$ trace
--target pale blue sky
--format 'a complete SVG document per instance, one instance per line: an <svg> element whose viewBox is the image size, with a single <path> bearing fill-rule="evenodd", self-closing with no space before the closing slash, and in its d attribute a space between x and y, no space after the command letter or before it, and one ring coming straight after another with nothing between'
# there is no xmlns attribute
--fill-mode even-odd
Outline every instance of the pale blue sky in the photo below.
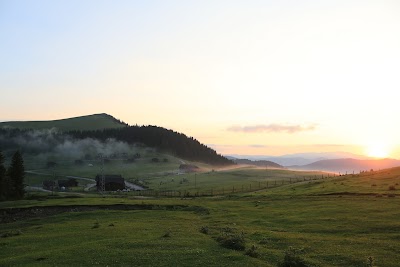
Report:
<svg viewBox="0 0 400 267"><path fill-rule="evenodd" d="M46 120L105 112L132 124L155 124L183 132L215 147L222 153L280 154L297 152L305 146L315 151L336 149L334 145L346 145L349 152L363 153L372 145L385 147L397 156L400 151L394 151L400 135L400 127L394 123L396 115L400 113L399 96L400 44L400 5L397 1L19 1L0 1L0 120ZM273 152L265 146L276 146ZM286 129L298 129L291 132Z"/></svg>

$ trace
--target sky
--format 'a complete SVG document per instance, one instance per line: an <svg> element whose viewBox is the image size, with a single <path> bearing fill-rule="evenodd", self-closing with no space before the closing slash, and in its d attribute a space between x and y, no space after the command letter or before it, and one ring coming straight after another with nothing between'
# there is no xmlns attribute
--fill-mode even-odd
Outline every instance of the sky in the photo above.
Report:
<svg viewBox="0 0 400 267"><path fill-rule="evenodd" d="M400 2L395 0L280 1L190 0L109 1L93 0L44 1L0 0L0 121L21 120L50 120L99 113L107 113L130 124L162 126L192 136L223 154L279 155L302 152L323 152L342 151L365 155L400 158L400 124L396 121L400 111Z"/></svg>

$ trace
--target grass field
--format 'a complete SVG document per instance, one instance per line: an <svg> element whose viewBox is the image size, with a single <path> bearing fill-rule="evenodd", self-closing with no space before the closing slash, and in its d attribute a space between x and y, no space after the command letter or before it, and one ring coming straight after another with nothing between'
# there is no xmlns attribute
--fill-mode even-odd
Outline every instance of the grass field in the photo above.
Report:
<svg viewBox="0 0 400 267"><path fill-rule="evenodd" d="M0 203L0 208L32 207L70 205L110 205L108 210L74 211L52 214L41 213L39 208L30 211L30 215L5 223L0 223L0 266L201 266L275 266L284 259L284 254L291 246L299 249L298 255L305 260L308 266L366 266L368 257L374 257L376 266L397 266L400 261L400 222L399 197L397 193L400 174L400 168L377 172L296 183L250 193L204 198L137 198L126 196L103 197L92 195L80 197L63 195L49 197L42 193L22 201ZM239 235L243 234L245 250L239 251L226 248L219 244L220 236ZM137 205L144 208L139 210L116 210L114 205ZM257 172L243 169L236 172L244 175L256 176ZM252 257L245 254L254 244L255 248Z"/></svg>
<svg viewBox="0 0 400 267"><path fill-rule="evenodd" d="M286 170L270 169L248 166L235 166L228 168L220 168L201 163L184 161L180 159L167 154L159 153L154 150L146 148L135 148L137 153L141 154L141 158L137 159L132 163L126 163L124 159L111 159L102 166L100 160L83 160L81 165L75 164L76 158L50 154L46 157L39 157L27 155L25 159L26 170L35 172L33 173L27 173L25 181L29 186L41 186L43 180L61 179L65 179L65 176L74 176L94 179L103 170L105 174L115 174L122 175L127 181L135 183L139 181L151 190L164 191L171 191L207 194L223 194L221 193L252 191L264 188L276 186L306 179L315 179L334 175L326 173L309 171L302 172ZM199 167L199 171L194 173L184 173L179 170L179 166L183 163L193 164ZM90 182L83 180L79 180L79 184L82 192L85 185ZM54 167L46 168L46 163L50 161L57 163ZM152 158L158 158L160 162L153 162Z"/></svg>

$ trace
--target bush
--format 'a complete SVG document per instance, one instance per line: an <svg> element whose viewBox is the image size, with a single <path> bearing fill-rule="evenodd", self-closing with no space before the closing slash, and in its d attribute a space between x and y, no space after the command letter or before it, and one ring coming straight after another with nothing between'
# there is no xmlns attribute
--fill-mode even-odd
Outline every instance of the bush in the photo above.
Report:
<svg viewBox="0 0 400 267"><path fill-rule="evenodd" d="M394 185L390 185L392 186L389 186L388 190L392 191L396 190L395 186Z"/></svg>
<svg viewBox="0 0 400 267"><path fill-rule="evenodd" d="M367 266L369 267L373 267L377 265L375 265L375 261L374 257L371 256L367 258Z"/></svg>
<svg viewBox="0 0 400 267"><path fill-rule="evenodd" d="M96 229L100 227L100 225L98 221L96 221L92 227L92 229Z"/></svg>
<svg viewBox="0 0 400 267"><path fill-rule="evenodd" d="M6 238L20 235L23 233L19 230L12 230L14 231L7 232L0 234L0 238Z"/></svg>
<svg viewBox="0 0 400 267"><path fill-rule="evenodd" d="M293 248L294 247L288 247L290 248L286 251L285 252L284 260L278 264L278 267L308 267L311 265L308 265L304 259L299 255L299 252L302 252L302 250Z"/></svg>
<svg viewBox="0 0 400 267"><path fill-rule="evenodd" d="M207 226L203 226L200 228L200 232L207 235L208 233L209 235L209 228Z"/></svg>
<svg viewBox="0 0 400 267"><path fill-rule="evenodd" d="M258 258L259 257L258 248L254 245L252 245L251 248L248 249L245 253L245 255L247 255L254 258Z"/></svg>
<svg viewBox="0 0 400 267"><path fill-rule="evenodd" d="M161 237L166 238L170 238L171 236L171 230L169 230Z"/></svg>
<svg viewBox="0 0 400 267"><path fill-rule="evenodd" d="M245 249L245 243L244 234L242 233L235 233L232 229L228 228L229 232L224 229L223 229L220 235L216 239L219 244L223 247L230 249L237 250L241 250L241 251Z"/></svg>

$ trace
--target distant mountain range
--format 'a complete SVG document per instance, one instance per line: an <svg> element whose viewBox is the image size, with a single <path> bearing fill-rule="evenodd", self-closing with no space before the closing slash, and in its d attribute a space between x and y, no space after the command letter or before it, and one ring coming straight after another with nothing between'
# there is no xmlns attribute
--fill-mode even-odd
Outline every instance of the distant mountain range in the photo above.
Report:
<svg viewBox="0 0 400 267"><path fill-rule="evenodd" d="M243 159L239 159L232 157L227 156L227 158L238 164L250 165L262 167L271 168L277 168L281 169L284 168L284 167L276 163L271 161L261 160L255 160Z"/></svg>
<svg viewBox="0 0 400 267"><path fill-rule="evenodd" d="M346 173L352 173L353 171L356 173L360 172L360 171L385 169L400 166L400 160L392 159L374 159L362 160L356 159L349 158L345 159L340 159L322 160L309 164L301 166L296 165L294 166L286 166L290 169L309 170L316 170L336 172Z"/></svg>
<svg viewBox="0 0 400 267"><path fill-rule="evenodd" d="M289 154L281 156L254 155L238 155L232 154L227 156L229 156L240 159L247 159L256 161L259 160L264 160L271 161L280 165L284 166L303 165L307 165L319 161L323 160L336 159L350 158L364 160L371 158L365 156L344 152L327 152L325 153L303 153Z"/></svg>
<svg viewBox="0 0 400 267"><path fill-rule="evenodd" d="M343 152L337 152L333 153L303 153L286 155L278 157L262 156L250 156L236 155L236 157L248 157L245 160L248 160L252 162L262 161L266 161L278 164L285 168L299 170L313 170L333 172L348 173L364 171L373 169L375 170L396 167L400 166L400 160L392 159L375 159L360 155ZM237 162L238 159L234 160L235 157L230 156L230 158ZM240 159L239 161L245 161L244 159Z"/></svg>

